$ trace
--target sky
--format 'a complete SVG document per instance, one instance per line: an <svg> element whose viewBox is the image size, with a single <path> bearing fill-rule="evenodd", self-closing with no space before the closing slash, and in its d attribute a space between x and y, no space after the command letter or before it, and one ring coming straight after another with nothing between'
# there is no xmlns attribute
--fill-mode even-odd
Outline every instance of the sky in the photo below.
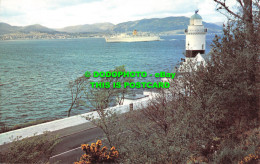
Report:
<svg viewBox="0 0 260 164"><path fill-rule="evenodd" d="M87 24L110 22L110 23L117 24L122 22L153 18L162 18L172 16L185 16L189 17L194 14L195 9L199 9L199 13L205 22L224 22L227 18L216 10L216 3L212 0L0 0L0 22L4 22L12 25L23 26L35 24L39 24L51 28L60 28L68 26Z"/></svg>

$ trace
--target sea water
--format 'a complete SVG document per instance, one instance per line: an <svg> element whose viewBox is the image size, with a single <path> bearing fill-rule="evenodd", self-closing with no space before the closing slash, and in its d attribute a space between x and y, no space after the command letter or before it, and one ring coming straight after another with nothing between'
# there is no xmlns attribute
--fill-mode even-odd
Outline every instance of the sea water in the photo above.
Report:
<svg viewBox="0 0 260 164"><path fill-rule="evenodd" d="M70 91L68 87L69 82L81 76L87 71L91 72L96 71L107 71L124 64L127 71L145 71L148 75L158 73L162 71L169 72L184 58L185 46L185 35L177 35L173 36L161 37L162 41L123 43L106 43L104 38L67 39L59 40L28 40L6 41L0 41L0 125L13 125L41 119L53 119L66 117L71 101ZM80 107L72 110L72 115L88 112L89 109ZM210 45L214 36L207 35L206 52L210 52ZM149 76L142 81L154 81L156 79Z"/></svg>

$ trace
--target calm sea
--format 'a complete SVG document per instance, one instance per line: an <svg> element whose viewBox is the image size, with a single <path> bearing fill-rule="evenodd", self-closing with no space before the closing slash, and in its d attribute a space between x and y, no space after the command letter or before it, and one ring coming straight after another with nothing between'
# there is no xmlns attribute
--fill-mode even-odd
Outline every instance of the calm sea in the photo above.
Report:
<svg viewBox="0 0 260 164"><path fill-rule="evenodd" d="M4 84L0 86L0 125L13 125L41 119L47 119L62 118L66 116L70 103L70 92L68 88L68 83L74 79L84 74L85 71L107 71L112 69L116 66L125 65L127 71L145 71L149 74L153 74L162 71L171 71L184 55L185 47L185 35L162 37L164 40L156 42L117 43L106 43L103 38L72 39L56 40L33 40L11 41L0 41L0 84ZM88 112L88 109L79 108L72 111L72 115ZM211 43L213 36L208 35L206 51L209 52ZM155 79L146 78L145 81L151 81Z"/></svg>

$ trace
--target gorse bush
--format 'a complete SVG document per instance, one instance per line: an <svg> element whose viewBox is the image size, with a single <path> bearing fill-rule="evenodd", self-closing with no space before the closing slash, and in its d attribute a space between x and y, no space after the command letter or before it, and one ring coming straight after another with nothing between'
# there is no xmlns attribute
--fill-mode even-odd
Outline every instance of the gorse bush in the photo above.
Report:
<svg viewBox="0 0 260 164"><path fill-rule="evenodd" d="M102 142L103 141L99 140L95 143L90 144L92 145L86 144L81 145L82 150L86 153L81 157L79 162L74 162L74 164L83 164L100 163L114 163L119 156L119 152L118 152L113 145L109 151L108 148L106 146L102 147L101 148Z"/></svg>
<svg viewBox="0 0 260 164"><path fill-rule="evenodd" d="M250 154L244 157L243 160L240 161L239 164L251 163L255 162L256 163L259 158L260 160L260 152L258 151L254 154Z"/></svg>
<svg viewBox="0 0 260 164"><path fill-rule="evenodd" d="M246 164L244 163L249 163L253 164L258 162L255 162L258 160L260 153L259 155L260 149L260 137L259 128L256 128L246 132L245 131L243 135L240 135L236 138L231 138L223 140L220 144L219 147L216 152L213 156L213 159L214 163L235 163L233 164L241 163Z"/></svg>

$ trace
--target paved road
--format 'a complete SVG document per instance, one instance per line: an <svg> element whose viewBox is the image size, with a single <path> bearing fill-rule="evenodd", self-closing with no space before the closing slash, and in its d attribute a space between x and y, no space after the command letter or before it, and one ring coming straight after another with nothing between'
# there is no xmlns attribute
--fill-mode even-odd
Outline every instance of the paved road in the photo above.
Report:
<svg viewBox="0 0 260 164"><path fill-rule="evenodd" d="M104 137L102 130L98 128L89 122L90 123L86 123L75 126L70 127L49 133L49 134L54 135L59 135L61 142L57 144L54 150L53 155L50 159L49 162L52 164L54 163L57 164L57 162L61 164L71 164L74 162L79 161L81 155L85 153L80 148L81 144L92 144L90 143L95 142L99 139L103 139ZM0 152L5 152L9 146L10 144L11 143L3 145L0 145Z"/></svg>
<svg viewBox="0 0 260 164"><path fill-rule="evenodd" d="M78 132L71 134L68 135L61 138L62 140L55 148L53 155L50 159L50 163L54 163L58 162L64 164L71 164L74 162L78 161L81 156L84 152L80 149L81 144L89 144L98 140L96 139L102 139L103 135L103 133L101 129L94 127L91 128L86 130L82 130Z"/></svg>

